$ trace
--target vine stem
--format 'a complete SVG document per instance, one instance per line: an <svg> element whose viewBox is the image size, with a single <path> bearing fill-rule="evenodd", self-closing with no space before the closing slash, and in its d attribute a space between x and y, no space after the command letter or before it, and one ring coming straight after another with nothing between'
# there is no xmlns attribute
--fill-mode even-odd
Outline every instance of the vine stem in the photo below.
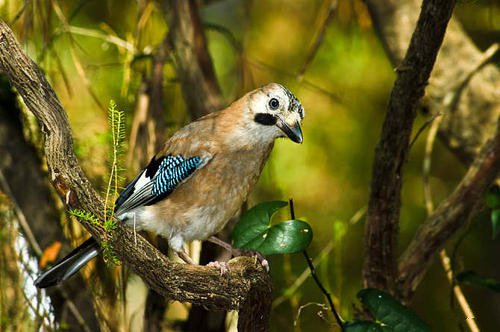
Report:
<svg viewBox="0 0 500 332"><path fill-rule="evenodd" d="M312 261L312 260L306 250L302 252L304 256L309 268L311 272L311 275L321 291L326 297L330 307L330 309L337 323L340 327L342 332L344 330L343 322L335 307L332 298L330 294L323 285L319 279L317 275L316 270ZM293 199L291 197L289 200L289 204L291 219L295 221L295 215Z"/></svg>

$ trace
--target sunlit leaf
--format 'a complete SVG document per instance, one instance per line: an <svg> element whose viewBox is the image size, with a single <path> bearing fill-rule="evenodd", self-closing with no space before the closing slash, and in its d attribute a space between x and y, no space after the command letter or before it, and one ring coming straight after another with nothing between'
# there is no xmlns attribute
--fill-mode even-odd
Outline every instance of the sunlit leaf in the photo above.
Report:
<svg viewBox="0 0 500 332"><path fill-rule="evenodd" d="M498 208L493 210L492 210L491 214L492 232L493 239L495 239L498 235L500 232L500 208Z"/></svg>
<svg viewBox="0 0 500 332"><path fill-rule="evenodd" d="M377 289L365 289L358 292L358 297L368 310L372 313L376 320L392 328L394 332L425 332L430 331L429 326L418 317L414 312L386 293Z"/></svg>
<svg viewBox="0 0 500 332"><path fill-rule="evenodd" d="M61 242L57 241L55 241L44 250L40 259L39 264L40 268L43 269L47 266L48 263L55 261L59 254L61 247Z"/></svg>
<svg viewBox="0 0 500 332"><path fill-rule="evenodd" d="M287 205L289 203L282 201L271 201L258 204L247 211L241 216L240 221L236 224L232 234L233 245L236 247L241 248L264 232L268 227L271 219L275 212Z"/></svg>
<svg viewBox="0 0 500 332"><path fill-rule="evenodd" d="M484 277L479 275L473 271L465 271L460 273L456 276L456 280L461 283L467 284L480 287L489 289L494 291L500 293L500 281L492 278Z"/></svg>
<svg viewBox="0 0 500 332"><path fill-rule="evenodd" d="M306 222L298 220L290 220L271 226L271 220L276 211L288 204L282 201L273 201L259 204L249 210L241 217L240 221L235 227L232 234L233 245L238 248L258 251L264 255L268 255L290 253L294 253L302 251L309 245L312 240L312 229Z"/></svg>

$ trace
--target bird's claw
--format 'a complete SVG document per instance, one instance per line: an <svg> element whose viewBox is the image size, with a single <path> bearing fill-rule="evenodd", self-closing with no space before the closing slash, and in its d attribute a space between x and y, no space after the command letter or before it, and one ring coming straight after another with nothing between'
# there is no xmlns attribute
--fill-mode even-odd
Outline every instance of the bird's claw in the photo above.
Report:
<svg viewBox="0 0 500 332"><path fill-rule="evenodd" d="M267 273L270 270L268 261L267 260L260 252L252 250L247 250L237 249L235 250L238 256L243 256L252 257L255 259L256 263L259 262L265 270Z"/></svg>
<svg viewBox="0 0 500 332"><path fill-rule="evenodd" d="M209 262L207 265L207 266L217 268L219 271L221 276L225 275L226 274L229 272L229 266L227 262L213 261L215 262Z"/></svg>

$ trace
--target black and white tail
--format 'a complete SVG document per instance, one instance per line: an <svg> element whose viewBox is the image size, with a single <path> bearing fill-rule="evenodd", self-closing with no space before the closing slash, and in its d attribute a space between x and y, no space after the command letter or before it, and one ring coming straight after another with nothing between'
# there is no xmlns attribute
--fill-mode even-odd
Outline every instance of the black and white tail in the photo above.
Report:
<svg viewBox="0 0 500 332"><path fill-rule="evenodd" d="M54 286L68 279L77 272L87 263L101 252L102 249L96 240L91 237L70 253L59 261L53 266L41 274L35 281L35 285L39 288L45 288Z"/></svg>

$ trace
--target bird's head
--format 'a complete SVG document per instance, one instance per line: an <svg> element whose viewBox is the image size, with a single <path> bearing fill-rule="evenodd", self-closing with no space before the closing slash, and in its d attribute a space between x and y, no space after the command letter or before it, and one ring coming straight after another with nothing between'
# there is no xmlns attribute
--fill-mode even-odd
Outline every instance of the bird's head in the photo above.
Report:
<svg viewBox="0 0 500 332"><path fill-rule="evenodd" d="M304 116L304 109L299 101L288 89L281 85L276 83L271 83L253 91L249 95L249 108L254 121L258 127L262 127L263 131L268 133L276 137L287 137L297 143L302 143L303 139L300 125Z"/></svg>

